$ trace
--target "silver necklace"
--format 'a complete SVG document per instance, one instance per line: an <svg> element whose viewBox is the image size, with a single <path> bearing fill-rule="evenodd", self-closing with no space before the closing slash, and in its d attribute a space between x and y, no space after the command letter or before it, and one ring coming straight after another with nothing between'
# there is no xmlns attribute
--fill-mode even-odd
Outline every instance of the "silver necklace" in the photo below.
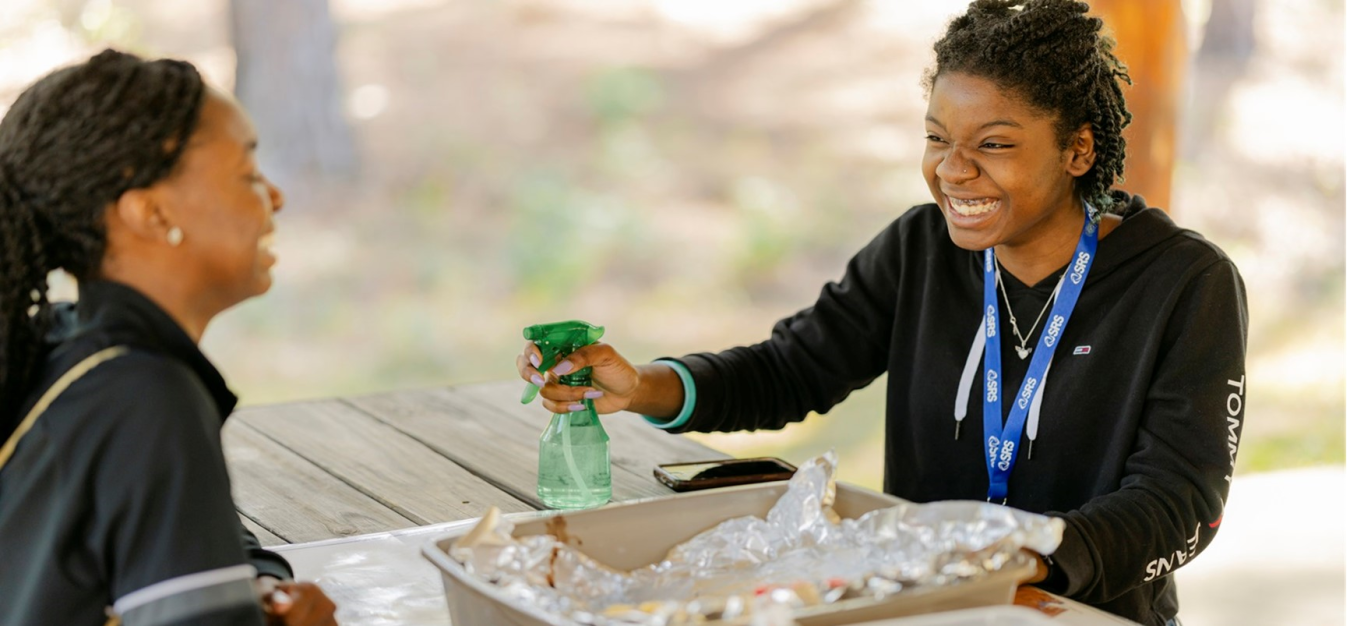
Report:
<svg viewBox="0 0 1350 626"><path fill-rule="evenodd" d="M1030 336L1023 336L1018 327L1016 319L1004 286L1001 270L1001 264L996 263L997 277L997 284L1002 294L1008 311L1008 316L1014 333L1021 345L1014 347L1020 360L1024 360L1031 354L1031 350L1027 346ZM1029 333L1035 329L1057 295L1058 289L1058 284L1055 290L1048 299L1042 310L1029 329Z"/></svg>

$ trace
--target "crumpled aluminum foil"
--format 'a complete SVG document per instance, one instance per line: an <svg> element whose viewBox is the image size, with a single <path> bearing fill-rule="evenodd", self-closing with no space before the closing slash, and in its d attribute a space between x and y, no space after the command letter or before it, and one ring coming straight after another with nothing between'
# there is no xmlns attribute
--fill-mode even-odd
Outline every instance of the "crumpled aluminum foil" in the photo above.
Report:
<svg viewBox="0 0 1350 626"><path fill-rule="evenodd" d="M881 598L919 588L957 584L1000 570L1023 548L1050 555L1059 544L1065 524L1060 520L983 502L953 501L924 504L907 503L874 511L854 520L840 520L834 510L836 457L833 450L802 465L790 481L787 491L764 519L750 516L730 519L672 549L662 562L630 572L615 571L547 535L514 538L511 522L491 514L449 551L470 573L497 585L508 601L527 604L579 624L665 626L713 623L773 626L792 623L789 610L863 597Z"/></svg>

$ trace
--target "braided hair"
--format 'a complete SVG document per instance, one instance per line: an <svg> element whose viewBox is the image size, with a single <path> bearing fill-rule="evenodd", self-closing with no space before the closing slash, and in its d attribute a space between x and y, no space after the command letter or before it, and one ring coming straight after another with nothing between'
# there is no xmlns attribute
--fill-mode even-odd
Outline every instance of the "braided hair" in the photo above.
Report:
<svg viewBox="0 0 1350 626"><path fill-rule="evenodd" d="M0 123L0 433L10 431L45 353L43 342L50 320L46 278L52 270L63 269L81 281L98 276L106 247L105 210L126 191L149 186L171 174L199 118L206 87L194 66L178 60L148 60L108 49L83 63L55 71L23 91Z"/></svg>
<svg viewBox="0 0 1350 626"><path fill-rule="evenodd" d="M951 21L945 35L935 44L936 66L925 75L924 88L930 92L938 76L947 73L961 73L981 77L1022 96L1028 105L1056 116L1056 129L1061 150L1068 147L1077 128L1089 123L1095 140L1096 161L1090 170L1075 180L1075 190L1086 200L1105 213L1124 209L1123 199L1110 193L1110 186L1123 179L1125 152L1124 127L1131 122L1120 83L1131 84L1125 65L1114 55L1115 40L1101 33L1103 20L1088 16L1088 3L1069 0L978 0L970 4L966 13Z"/></svg>

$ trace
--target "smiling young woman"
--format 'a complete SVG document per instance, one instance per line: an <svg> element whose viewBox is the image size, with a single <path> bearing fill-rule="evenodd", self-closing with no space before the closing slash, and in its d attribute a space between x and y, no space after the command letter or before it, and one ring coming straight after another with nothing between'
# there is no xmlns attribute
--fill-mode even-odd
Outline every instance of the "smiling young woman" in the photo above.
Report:
<svg viewBox="0 0 1350 626"><path fill-rule="evenodd" d="M205 85L191 64L169 60L147 61L111 50L44 77L21 94L0 123L0 401L0 535L5 565L0 570L0 624L102 624L110 615L126 624L332 624L333 605L314 584L289 582L290 568L282 558L262 549L235 514L218 433L237 400L196 344L215 315L270 288L272 216L283 206L282 194L258 172L253 155L257 140L250 120L230 97ZM53 305L46 298L48 272L63 268L80 282L78 303ZM264 602L278 586L291 594L290 603Z"/></svg>
<svg viewBox="0 0 1350 626"><path fill-rule="evenodd" d="M923 174L947 222L952 242L968 251L995 248L1002 267L1026 284L1034 284L1055 269L1064 266L1076 244L1085 209L1075 182L1093 168L1096 157L1091 126L1086 123L1073 131L1065 147L1059 136L1057 115L1032 108L1025 100L992 80L967 73L945 73L934 79L929 101L927 145L923 161ZM1105 237L1119 220L1106 220L1099 237Z"/></svg>
<svg viewBox="0 0 1350 626"><path fill-rule="evenodd" d="M907 210L850 261L840 282L825 285L815 304L776 324L769 339L758 344L634 366L607 344L585 347L556 366L564 371L592 366L594 387L569 387L550 382L541 391L546 409L560 413L589 393L600 413L628 410L671 432L771 429L823 412L887 373L885 490L908 500L980 499L1059 517L1067 524L1063 541L1033 583L1151 626L1174 623L1179 609L1171 571L1202 551L1218 530L1241 431L1247 322L1245 289L1234 265L1219 249L1137 197L1111 187L1120 181L1126 153L1122 130L1130 121L1121 87L1129 79L1087 3L1064 0L978 0L952 22L935 48L936 62L927 79L926 149L921 170L935 202ZM539 377L537 351L529 344L516 360L522 379Z"/></svg>

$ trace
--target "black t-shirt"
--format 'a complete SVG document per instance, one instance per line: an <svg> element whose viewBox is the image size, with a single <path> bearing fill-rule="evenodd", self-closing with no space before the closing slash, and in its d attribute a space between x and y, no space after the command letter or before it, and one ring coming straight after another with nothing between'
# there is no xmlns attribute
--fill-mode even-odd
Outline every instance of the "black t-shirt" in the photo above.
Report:
<svg viewBox="0 0 1350 626"><path fill-rule="evenodd" d="M1243 415L1247 318L1245 288L1231 260L1196 233L1176 227L1162 210L1148 209L1138 196L1131 199L1122 223L1101 243L1078 303L1060 341L1046 380L1037 439L1029 459L1026 434L1011 474L1008 505L1063 517L1067 528L1045 588L1146 624L1162 624L1179 610L1171 572L1201 551L1216 534L1232 474ZM825 285L815 305L777 323L769 340L755 345L679 359L692 373L699 399L689 422L677 431L728 431L776 428L828 409L887 372L885 489L911 501L987 498L988 475L984 464L981 383L957 401L961 376L983 309L982 253L959 249L950 239L939 207L929 204L912 209L889 226L849 262L843 280ZM1037 338L1043 324L1030 328L1063 270L1029 287L1004 272L1008 295L1022 332ZM1005 420L1030 361L1016 358L1005 305L1000 298ZM954 439L956 402L967 402L961 437Z"/></svg>
<svg viewBox="0 0 1350 626"><path fill-rule="evenodd" d="M55 312L51 351L38 386L25 404L22 416L58 378L87 357L111 347L126 347L126 352L91 369L57 398L21 439L0 475L0 625L104 624L107 608L115 606L125 626L141 624L261 625L263 621L251 580L262 573L289 579L291 570L279 556L261 549L255 537L244 529L234 509L220 442L220 428L237 401L220 376L180 327L152 302L131 288L108 281L81 285L79 305L59 305Z"/></svg>

